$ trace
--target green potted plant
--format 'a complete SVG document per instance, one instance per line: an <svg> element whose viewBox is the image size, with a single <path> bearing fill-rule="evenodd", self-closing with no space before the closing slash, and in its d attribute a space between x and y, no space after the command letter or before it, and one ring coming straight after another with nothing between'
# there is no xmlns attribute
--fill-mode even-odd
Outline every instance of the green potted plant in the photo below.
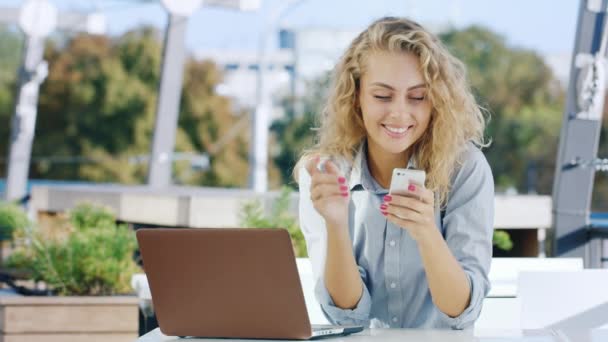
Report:
<svg viewBox="0 0 608 342"><path fill-rule="evenodd" d="M14 232L19 229L26 228L30 226L30 222L25 211L18 206L12 203L8 202L0 202L0 240L11 240Z"/></svg>
<svg viewBox="0 0 608 342"><path fill-rule="evenodd" d="M3 335L28 334L39 337L46 336L55 338L80 336L89 339L101 339L109 341L131 341L138 336L138 302L136 297L129 294L131 275L140 270L133 259L136 243L134 233L124 225L116 224L115 216L107 209L89 204L80 204L70 211L63 223L44 231L32 227L18 230L19 240L7 262L10 267L30 272L33 281L46 287L53 296L22 296L0 297L0 307L5 311L5 320L1 326Z"/></svg>
<svg viewBox="0 0 608 342"><path fill-rule="evenodd" d="M284 228L289 232L292 242L295 256L301 258L307 257L307 253L306 246L303 234L300 229L296 218L289 211L290 199L293 192L290 188L285 186L281 190L279 196L274 200L268 214L260 200L249 201L243 204L241 208L240 223L242 227L255 228Z"/></svg>
<svg viewBox="0 0 608 342"><path fill-rule="evenodd" d="M10 251L13 238L16 232L27 229L31 224L25 211L15 204L8 202L0 202L0 266L4 261L4 260Z"/></svg>
<svg viewBox="0 0 608 342"><path fill-rule="evenodd" d="M508 232L507 232L503 230L494 230L493 235L493 244L497 249L505 251L510 251L513 247L513 243Z"/></svg>

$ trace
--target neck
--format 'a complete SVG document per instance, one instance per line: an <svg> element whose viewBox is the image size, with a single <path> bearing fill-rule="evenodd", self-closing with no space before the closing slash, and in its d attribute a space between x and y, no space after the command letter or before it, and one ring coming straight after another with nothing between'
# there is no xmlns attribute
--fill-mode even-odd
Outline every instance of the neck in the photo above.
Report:
<svg viewBox="0 0 608 342"><path fill-rule="evenodd" d="M376 180L376 182L384 188L387 189L389 188L393 170L395 168L406 168L408 164L411 153L409 149L399 154L393 154L382 151L379 147L368 143L367 146L367 159L368 167L372 177Z"/></svg>

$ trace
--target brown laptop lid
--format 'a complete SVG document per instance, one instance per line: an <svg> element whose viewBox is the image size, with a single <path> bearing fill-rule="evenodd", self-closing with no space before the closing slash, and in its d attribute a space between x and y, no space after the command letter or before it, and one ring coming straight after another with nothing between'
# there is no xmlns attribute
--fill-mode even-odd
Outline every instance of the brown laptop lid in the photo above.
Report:
<svg viewBox="0 0 608 342"><path fill-rule="evenodd" d="M138 229L137 236L160 330L166 335L179 336L222 337L235 338L308 339L311 335L311 329L290 239L287 231L283 229L157 229Z"/></svg>

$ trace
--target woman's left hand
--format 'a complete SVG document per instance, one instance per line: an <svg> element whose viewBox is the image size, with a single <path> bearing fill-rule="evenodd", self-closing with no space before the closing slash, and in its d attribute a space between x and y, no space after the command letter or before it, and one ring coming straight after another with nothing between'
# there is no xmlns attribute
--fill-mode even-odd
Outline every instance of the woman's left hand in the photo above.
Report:
<svg viewBox="0 0 608 342"><path fill-rule="evenodd" d="M380 207L382 214L386 216L387 220L402 228L407 230L415 241L419 241L437 230L435 222L435 216L434 193L420 185L416 184L410 184L408 188L409 195L385 195L384 201Z"/></svg>

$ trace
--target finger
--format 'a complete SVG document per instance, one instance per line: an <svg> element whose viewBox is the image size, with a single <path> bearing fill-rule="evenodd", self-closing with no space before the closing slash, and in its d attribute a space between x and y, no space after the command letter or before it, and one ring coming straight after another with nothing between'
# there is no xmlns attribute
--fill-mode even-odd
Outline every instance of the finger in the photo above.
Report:
<svg viewBox="0 0 608 342"><path fill-rule="evenodd" d="M343 186L335 184L320 184L313 188L310 193L312 198L316 200L322 198L331 196L344 195L348 195L348 190Z"/></svg>
<svg viewBox="0 0 608 342"><path fill-rule="evenodd" d="M387 213L392 215L403 220L408 220L414 222L420 223L424 223L428 221L425 215L408 208L389 206L386 210Z"/></svg>
<svg viewBox="0 0 608 342"><path fill-rule="evenodd" d="M412 228L415 229L419 226L417 222L406 219L401 218L393 214L387 213L386 217L388 221L396 225L397 226L405 229L408 230Z"/></svg>
<svg viewBox="0 0 608 342"><path fill-rule="evenodd" d="M311 199L314 201L324 198L333 196L337 196L348 197L348 189L345 185L341 185L337 184L319 184L315 186L311 189Z"/></svg>
<svg viewBox="0 0 608 342"><path fill-rule="evenodd" d="M317 165L320 159L320 155L314 155L316 156L311 156L311 158L305 163L305 167L310 176L312 177L316 174L320 173L317 168Z"/></svg>
<svg viewBox="0 0 608 342"><path fill-rule="evenodd" d="M408 187L408 193L412 195L414 197L418 198L425 203L430 204L434 204L434 195L432 191L419 184L413 182L412 181Z"/></svg>
<svg viewBox="0 0 608 342"><path fill-rule="evenodd" d="M312 175L311 183L316 184L345 184L345 180L344 177L333 175L335 174L330 174L318 172L313 176Z"/></svg>
<svg viewBox="0 0 608 342"><path fill-rule="evenodd" d="M420 213L426 212L429 205L416 198L400 195L391 195L390 201L385 202L391 206L394 206L404 208L408 208Z"/></svg>
<svg viewBox="0 0 608 342"><path fill-rule="evenodd" d="M325 163L325 168L327 172L327 173L332 174L338 176L342 176L340 169L339 169L333 161L329 160L328 159Z"/></svg>

